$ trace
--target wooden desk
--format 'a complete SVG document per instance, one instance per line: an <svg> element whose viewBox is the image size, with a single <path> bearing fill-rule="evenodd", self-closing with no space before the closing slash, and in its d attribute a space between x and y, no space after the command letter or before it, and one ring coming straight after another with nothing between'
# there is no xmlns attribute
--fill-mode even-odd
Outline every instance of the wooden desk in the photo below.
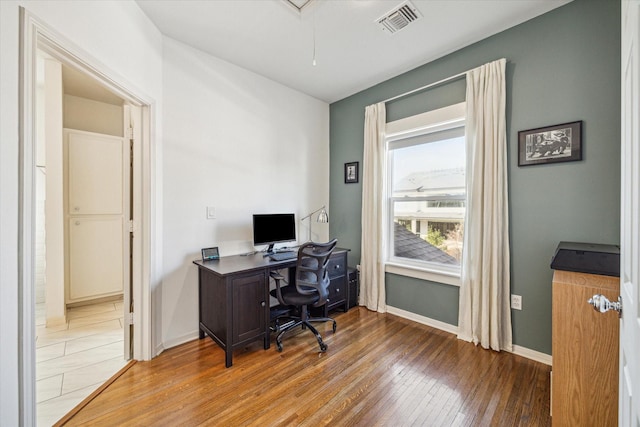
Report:
<svg viewBox="0 0 640 427"><path fill-rule="evenodd" d="M232 366L232 351L254 341L263 340L265 350L270 347L269 317L270 313L269 294L269 275L271 271L286 268L290 269L289 284L294 283L293 271L297 261L296 258L283 261L273 261L262 253L247 256L237 255L209 261L193 261L199 267L199 338L203 339L208 334L225 352L225 367ZM330 267L336 270L335 265L343 266L346 272L346 259L347 249L335 248L330 260ZM346 291L346 274L338 281L332 280L332 285ZM334 303L341 304L340 300Z"/></svg>

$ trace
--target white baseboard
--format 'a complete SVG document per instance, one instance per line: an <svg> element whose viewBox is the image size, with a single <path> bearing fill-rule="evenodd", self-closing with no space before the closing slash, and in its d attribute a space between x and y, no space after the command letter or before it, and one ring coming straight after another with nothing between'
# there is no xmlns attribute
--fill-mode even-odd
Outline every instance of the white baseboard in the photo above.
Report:
<svg viewBox="0 0 640 427"><path fill-rule="evenodd" d="M543 353L520 346L514 345L512 353L547 365L552 366L552 356L545 353Z"/></svg>
<svg viewBox="0 0 640 427"><path fill-rule="evenodd" d="M154 355L153 356L154 358L160 355L165 349L163 345L161 344L157 346L156 346Z"/></svg>
<svg viewBox="0 0 640 427"><path fill-rule="evenodd" d="M199 338L199 331L194 332L190 333L166 341L159 345L156 349L161 352L170 348L195 340Z"/></svg>
<svg viewBox="0 0 640 427"><path fill-rule="evenodd" d="M53 327L57 326L64 325L67 323L67 319L65 315L58 317L52 317L46 318L45 323L46 327Z"/></svg>
<svg viewBox="0 0 640 427"><path fill-rule="evenodd" d="M458 330L457 326L453 325L433 319L423 316L407 311L398 308L387 306L386 308L388 313L422 324L447 332L457 335Z"/></svg>
<svg viewBox="0 0 640 427"><path fill-rule="evenodd" d="M422 324L456 335L458 334L458 326L453 325L397 308L389 306L386 307L388 313ZM543 353L520 346L514 345L513 348L512 353L547 365L552 366L552 356L547 354Z"/></svg>

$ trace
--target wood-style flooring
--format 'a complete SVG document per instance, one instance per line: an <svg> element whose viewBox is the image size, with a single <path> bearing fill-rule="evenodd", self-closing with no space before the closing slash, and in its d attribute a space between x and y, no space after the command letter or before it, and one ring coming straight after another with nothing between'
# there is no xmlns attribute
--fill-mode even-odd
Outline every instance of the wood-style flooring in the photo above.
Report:
<svg viewBox="0 0 640 427"><path fill-rule="evenodd" d="M310 332L304 331L285 337L283 350L280 354L273 343L269 350L264 350L260 341L234 352L232 368L224 368L224 352L207 337L167 350L151 361L136 363L68 421L66 425L125 426L199 426L315 426L322 425L357 426L549 426L550 367L509 353L488 351L459 340L453 335L388 314L379 314L358 306L345 313L334 313L339 328L332 335L330 323L318 327L329 347L326 353L319 353L316 340Z"/></svg>

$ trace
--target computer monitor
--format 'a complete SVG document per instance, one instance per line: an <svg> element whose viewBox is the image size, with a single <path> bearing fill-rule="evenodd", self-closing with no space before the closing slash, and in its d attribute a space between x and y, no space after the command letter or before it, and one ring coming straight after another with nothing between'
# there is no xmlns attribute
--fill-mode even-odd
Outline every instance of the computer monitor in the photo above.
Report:
<svg viewBox="0 0 640 427"><path fill-rule="evenodd" d="M266 252L273 252L274 243L296 241L296 232L295 215L292 213L282 213L278 214L253 214L253 239L254 245L269 245Z"/></svg>

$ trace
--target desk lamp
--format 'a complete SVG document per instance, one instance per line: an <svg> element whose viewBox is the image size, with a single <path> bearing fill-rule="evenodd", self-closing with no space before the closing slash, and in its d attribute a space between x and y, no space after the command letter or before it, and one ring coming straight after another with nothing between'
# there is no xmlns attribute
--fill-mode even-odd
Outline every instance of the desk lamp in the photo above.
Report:
<svg viewBox="0 0 640 427"><path fill-rule="evenodd" d="M313 222L312 217L315 213L320 212L316 218L316 222L321 223L328 223L329 221L328 215L325 209L325 206L322 206L322 207L316 210L315 210L306 216L302 218L301 217L301 222L308 218L309 218L310 222L309 227L309 237L307 241L307 242L311 241L312 232L311 231L311 226Z"/></svg>

